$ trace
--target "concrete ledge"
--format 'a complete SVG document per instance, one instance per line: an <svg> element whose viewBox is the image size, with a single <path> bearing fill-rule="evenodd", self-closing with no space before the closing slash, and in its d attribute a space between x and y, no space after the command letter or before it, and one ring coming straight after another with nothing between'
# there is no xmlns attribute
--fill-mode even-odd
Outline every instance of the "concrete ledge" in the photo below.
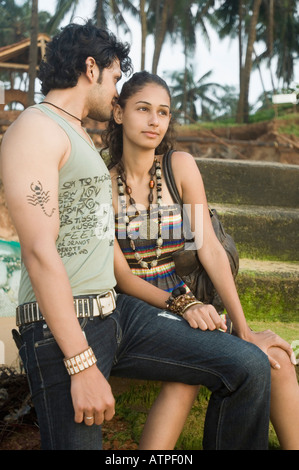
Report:
<svg viewBox="0 0 299 470"><path fill-rule="evenodd" d="M237 279L236 283L238 292L247 320L256 321L264 321L273 322L277 321L286 322L298 322L299 314L299 297L298 292L299 282L291 282L287 279L275 277L271 278L266 276L250 275L241 274Z"/></svg>
<svg viewBox="0 0 299 470"><path fill-rule="evenodd" d="M290 280L296 280L299 284L299 263L295 263L274 261L261 260L247 259L241 258L239 264L239 273L244 274L255 273L261 276L279 277Z"/></svg>
<svg viewBox="0 0 299 470"><path fill-rule="evenodd" d="M247 319L254 321L268 321L299 322L299 263L289 263L247 259L240 259L240 267L236 282L237 288L244 311Z"/></svg>
<svg viewBox="0 0 299 470"><path fill-rule="evenodd" d="M242 206L220 205L211 203L210 206L216 209L222 221L226 231L233 237L242 257L257 258L269 258L284 261L299 261L299 241L298 237L299 229L299 209L291 208L266 207L250 206Z"/></svg>
<svg viewBox="0 0 299 470"><path fill-rule="evenodd" d="M225 204L244 204L268 206L291 207L295 208L299 206L299 165L289 165L271 162L230 160L194 158L201 172L204 182L207 195L208 201L215 201Z"/></svg>

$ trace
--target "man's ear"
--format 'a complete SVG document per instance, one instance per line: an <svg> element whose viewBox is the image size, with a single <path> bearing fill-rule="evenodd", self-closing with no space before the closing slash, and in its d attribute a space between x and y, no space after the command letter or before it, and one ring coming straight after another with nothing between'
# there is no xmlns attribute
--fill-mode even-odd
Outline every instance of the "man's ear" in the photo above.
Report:
<svg viewBox="0 0 299 470"><path fill-rule="evenodd" d="M122 107L121 109L120 105L116 104L114 107L113 111L113 115L114 119L117 124L122 124L122 116L123 118Z"/></svg>
<svg viewBox="0 0 299 470"><path fill-rule="evenodd" d="M96 64L96 62L94 58L92 57L87 57L86 62L85 60L86 66L86 75L89 79L93 80L95 72Z"/></svg>

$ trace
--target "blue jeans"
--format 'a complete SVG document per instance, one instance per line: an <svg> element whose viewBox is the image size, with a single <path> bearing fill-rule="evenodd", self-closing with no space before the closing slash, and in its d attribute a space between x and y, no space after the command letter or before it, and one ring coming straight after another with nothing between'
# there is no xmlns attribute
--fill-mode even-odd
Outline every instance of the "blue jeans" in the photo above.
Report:
<svg viewBox="0 0 299 470"><path fill-rule="evenodd" d="M125 295L118 295L116 310L104 320L98 317L79 320L87 338L89 344L93 349L98 360L97 365L107 379L112 375L121 377L204 385L212 392L206 417L203 445L205 449L238 450L268 449L268 443L270 388L270 366L267 356L257 347L234 336L218 331L203 331L191 328L185 320L168 312L157 309L141 301ZM43 449L101 449L101 427L75 423L70 391L70 379L63 363L63 355L44 321L31 324L21 328L23 343L20 352L27 374L40 428Z"/></svg>

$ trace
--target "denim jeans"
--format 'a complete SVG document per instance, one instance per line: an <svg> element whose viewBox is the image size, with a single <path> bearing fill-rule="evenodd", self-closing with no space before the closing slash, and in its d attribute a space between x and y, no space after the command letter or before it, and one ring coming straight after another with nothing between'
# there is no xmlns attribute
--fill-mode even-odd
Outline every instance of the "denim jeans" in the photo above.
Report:
<svg viewBox="0 0 299 470"><path fill-rule="evenodd" d="M81 327L84 331L89 344L93 349L98 360L97 365L107 379L111 375L122 377L203 385L212 392L206 417L203 445L205 449L218 450L240 450L267 449L268 443L270 388L270 366L267 356L257 347L234 336L218 331L203 331L191 328L185 320L168 312L157 309L141 301L125 295L118 295L116 311L105 319L95 318L80 319ZM101 427L75 423L70 391L70 379L63 363L63 356L45 322L41 321L20 328L23 342L20 352L27 374L40 428L43 449L63 449L67 450L84 449L101 449Z"/></svg>

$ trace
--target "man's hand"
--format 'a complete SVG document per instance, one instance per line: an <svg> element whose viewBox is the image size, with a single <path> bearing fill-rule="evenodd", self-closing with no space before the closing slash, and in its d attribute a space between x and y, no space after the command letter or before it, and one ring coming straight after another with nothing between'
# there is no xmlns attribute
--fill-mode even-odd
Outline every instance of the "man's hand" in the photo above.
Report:
<svg viewBox="0 0 299 470"><path fill-rule="evenodd" d="M115 401L109 384L95 364L89 368L71 377L71 393L75 414L74 419L76 423L81 423L83 420L86 425L92 425L94 424L101 425L104 420L108 421L112 419L115 413Z"/></svg>

